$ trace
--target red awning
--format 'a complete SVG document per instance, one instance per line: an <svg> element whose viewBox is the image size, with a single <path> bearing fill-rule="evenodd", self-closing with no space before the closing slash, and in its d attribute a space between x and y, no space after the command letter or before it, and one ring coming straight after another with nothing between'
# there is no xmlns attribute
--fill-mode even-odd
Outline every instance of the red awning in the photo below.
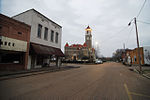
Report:
<svg viewBox="0 0 150 100"><path fill-rule="evenodd" d="M46 46L38 44L32 43L31 42L30 49L32 49L29 51L33 52L31 50L34 50L35 53L41 55L54 55L62 57L64 56L63 51L62 53L61 49L52 47L50 46Z"/></svg>

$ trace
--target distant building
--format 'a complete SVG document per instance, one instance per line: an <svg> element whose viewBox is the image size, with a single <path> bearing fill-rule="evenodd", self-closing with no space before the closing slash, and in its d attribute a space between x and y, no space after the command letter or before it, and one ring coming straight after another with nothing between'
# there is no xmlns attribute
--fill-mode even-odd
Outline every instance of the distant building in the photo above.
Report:
<svg viewBox="0 0 150 100"><path fill-rule="evenodd" d="M132 50L127 48L128 49L123 49L122 55L120 56L122 56L122 60L123 64L126 64L131 65L131 63L130 56L128 56L129 54Z"/></svg>
<svg viewBox="0 0 150 100"><path fill-rule="evenodd" d="M73 61L86 60L93 61L95 58L95 50L96 49L92 48L92 36L91 32L92 30L89 26L84 30L86 31L85 36L85 42L82 46L82 44L75 44L69 45L67 42L64 48L65 50L65 56L66 60Z"/></svg>
<svg viewBox="0 0 150 100"><path fill-rule="evenodd" d="M40 68L43 66L49 66L50 64L50 59L54 57L56 58L56 65L59 66L60 66L61 61L61 57L65 56L64 55L61 50L61 45L62 31L62 27L53 21L46 17L45 16L34 9L31 9L12 17L17 20L25 23L31 26L30 44L30 53L28 57L28 69L35 68Z"/></svg>
<svg viewBox="0 0 150 100"><path fill-rule="evenodd" d="M8 17L4 15L0 14L0 70L18 70L27 69L28 61L29 50L30 34L30 26L24 23L18 21L14 19Z"/></svg>

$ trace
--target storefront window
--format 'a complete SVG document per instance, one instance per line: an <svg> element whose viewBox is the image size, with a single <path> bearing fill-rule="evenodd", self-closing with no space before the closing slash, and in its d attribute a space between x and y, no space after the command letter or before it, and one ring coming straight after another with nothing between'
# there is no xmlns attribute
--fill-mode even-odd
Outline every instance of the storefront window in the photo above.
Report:
<svg viewBox="0 0 150 100"><path fill-rule="evenodd" d="M43 58L41 56L37 56L37 65L43 65Z"/></svg>
<svg viewBox="0 0 150 100"><path fill-rule="evenodd" d="M0 54L1 55L0 58L0 63L12 63L23 64L23 60L24 54L22 53L4 53Z"/></svg>

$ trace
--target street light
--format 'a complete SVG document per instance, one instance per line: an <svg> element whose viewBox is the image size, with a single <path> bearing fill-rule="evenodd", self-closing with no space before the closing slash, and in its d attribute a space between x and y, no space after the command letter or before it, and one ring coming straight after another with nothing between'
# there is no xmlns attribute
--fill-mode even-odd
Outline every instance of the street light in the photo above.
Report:
<svg viewBox="0 0 150 100"><path fill-rule="evenodd" d="M97 45L98 43L96 40L95 44Z"/></svg>
<svg viewBox="0 0 150 100"><path fill-rule="evenodd" d="M95 45L96 45L96 49L97 51L98 42L96 40Z"/></svg>
<svg viewBox="0 0 150 100"><path fill-rule="evenodd" d="M97 59L98 55L98 42L96 40L95 45L96 45L95 50L95 56Z"/></svg>

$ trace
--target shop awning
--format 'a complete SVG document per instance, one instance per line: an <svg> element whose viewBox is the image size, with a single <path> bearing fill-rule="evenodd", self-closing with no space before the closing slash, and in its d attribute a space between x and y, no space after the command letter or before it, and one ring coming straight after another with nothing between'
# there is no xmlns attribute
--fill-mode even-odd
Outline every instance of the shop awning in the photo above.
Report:
<svg viewBox="0 0 150 100"><path fill-rule="evenodd" d="M63 57L64 55L62 51L60 50L62 49L52 47L50 46L46 46L38 44L32 43L30 45L30 51L35 53L39 55L53 55Z"/></svg>

